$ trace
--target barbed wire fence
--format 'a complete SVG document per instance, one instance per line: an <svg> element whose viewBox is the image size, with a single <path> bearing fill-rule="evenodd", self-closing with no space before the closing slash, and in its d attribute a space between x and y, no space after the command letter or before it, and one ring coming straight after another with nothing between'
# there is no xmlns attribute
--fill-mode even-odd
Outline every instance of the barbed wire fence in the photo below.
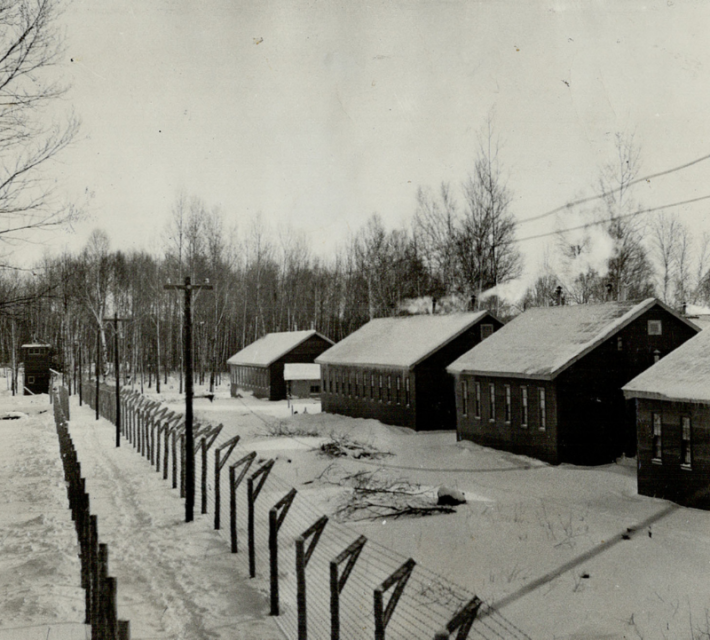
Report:
<svg viewBox="0 0 710 640"><path fill-rule="evenodd" d="M109 575L109 546L99 542L97 515L91 515L90 504L90 496L86 490L85 481L81 474L81 466L68 427L70 414L69 395L66 387L60 387L50 395L54 404L54 418L59 440L59 447L65 474L69 505L75 525L80 550L81 572L81 582L85 592L85 624L90 625L92 640L130 640L130 623L126 620L119 620L117 616L117 580Z"/></svg>
<svg viewBox="0 0 710 640"><path fill-rule="evenodd" d="M319 513L317 508L278 475L278 463L242 446L235 430L198 422L194 424L195 446L196 509L213 514L214 526L229 545L235 558L248 572L256 588L270 597L270 611L288 639L354 639L395 640L465 638L493 640L529 640L529 636L519 627L467 589L399 553L361 535L347 525ZM184 416L127 388L121 394L122 434L150 466L185 497L185 459ZM98 401L100 414L115 424L115 387L101 386ZM96 390L85 384L84 399L96 409Z"/></svg>

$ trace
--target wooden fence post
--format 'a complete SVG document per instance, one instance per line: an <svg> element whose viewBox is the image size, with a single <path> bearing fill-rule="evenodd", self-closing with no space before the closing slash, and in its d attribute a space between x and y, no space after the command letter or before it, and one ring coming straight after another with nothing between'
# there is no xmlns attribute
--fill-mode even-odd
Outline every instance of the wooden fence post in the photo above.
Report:
<svg viewBox="0 0 710 640"><path fill-rule="evenodd" d="M129 621L123 620L118 620L118 636L119 640L130 640L130 625Z"/></svg>
<svg viewBox="0 0 710 640"><path fill-rule="evenodd" d="M465 640L468 636L475 620L476 619L480 608L483 603L476 595L448 622L445 631L441 632L447 634L441 637L448 640L450 634L458 630L457 639Z"/></svg>
<svg viewBox="0 0 710 640"><path fill-rule="evenodd" d="M367 540L365 536L361 536L330 562L330 586L331 598L330 602L331 620L331 640L340 640L340 609L339 605L340 595L361 552ZM346 562L343 572L339 577L338 573L338 566L344 562Z"/></svg>
<svg viewBox="0 0 710 640"><path fill-rule="evenodd" d="M236 446L240 439L239 434L218 447L215 451L214 476L215 507L214 524L214 529L220 529L221 501L221 490L220 486L221 474L221 470ZM222 457L221 452L226 449L226 454Z"/></svg>
<svg viewBox="0 0 710 640"><path fill-rule="evenodd" d="M296 489L293 488L269 510L269 544L270 560L271 616L279 616L279 594L278 571L278 533L297 493Z"/></svg>
<svg viewBox="0 0 710 640"><path fill-rule="evenodd" d="M237 489L248 471L256 456L256 452L251 452L230 466L229 471L230 501L230 523L231 553L238 553L237 528ZM236 475L236 469L241 466L243 467L238 477ZM226 461L227 457L223 459Z"/></svg>
<svg viewBox="0 0 710 640"><path fill-rule="evenodd" d="M307 640L307 611L306 588L306 568L311 556L328 521L327 516L323 516L296 538L295 544L296 554L297 605L298 621L298 640ZM306 550L305 543L310 537L310 543Z"/></svg>
<svg viewBox="0 0 710 640"><path fill-rule="evenodd" d="M275 463L275 459L270 459L259 468L247 481L248 505L248 532L249 562L250 578L256 577L255 554L255 534L254 527L255 521L254 508L255 502L271 470ZM259 478L259 483L254 487L254 481Z"/></svg>
<svg viewBox="0 0 710 640"><path fill-rule="evenodd" d="M385 640L385 630L388 623L416 564L414 560L410 558L398 569L374 590L375 640ZM384 604L384 593L392 587L394 587L393 592L386 606Z"/></svg>

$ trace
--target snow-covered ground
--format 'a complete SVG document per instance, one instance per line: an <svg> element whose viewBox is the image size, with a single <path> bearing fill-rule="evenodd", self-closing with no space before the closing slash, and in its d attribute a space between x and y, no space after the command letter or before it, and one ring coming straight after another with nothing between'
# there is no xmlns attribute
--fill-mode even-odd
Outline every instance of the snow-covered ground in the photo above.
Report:
<svg viewBox="0 0 710 640"><path fill-rule="evenodd" d="M320 512L332 515L352 491L333 482L361 471L376 471L379 477L419 484L426 496L442 485L461 489L469 500L452 514L345 522L349 529L415 560L495 605L502 613L535 639L709 638L710 514L637 495L634 460L601 467L555 466L457 441L451 432L418 433L376 422L320 413L317 401L296 401L293 416L286 402L267 402L250 397L230 398L225 384L213 402L195 400L196 418L225 426L220 441L239 433L242 447L278 461L274 471L285 486L292 486ZM118 577L119 617L131 620L132 638L282 638L268 611L267 596L244 577L244 564L230 562L225 537L211 528L212 515L199 516L189 525L182 524L183 502L127 443L116 450L108 423L93 420L91 409L78 407L73 397L71 429L88 482L93 513L99 513L99 534L111 549L110 572ZM81 622L83 615L74 533L66 503L51 414L33 415L27 399L11 401L4 396L0 415L15 409L31 417L0 423L16 450L2 449L3 500L12 502L11 511L2 513L2 576L21 562L54 562L28 577L22 573L24 590L20 596L17 576L2 577L0 628L49 621ZM392 455L379 459L327 458L317 447L340 434ZM161 399L178 410L183 405L178 393L167 386ZM14 565L5 558L23 536L30 536ZM43 553L50 542L59 553ZM43 571L53 572L50 580L41 577Z"/></svg>
<svg viewBox="0 0 710 640"><path fill-rule="evenodd" d="M6 390L0 396L0 546L0 640L38 640L48 638L84 638L84 593L80 586L80 568L76 535L68 505L56 430L47 396L12 398Z"/></svg>

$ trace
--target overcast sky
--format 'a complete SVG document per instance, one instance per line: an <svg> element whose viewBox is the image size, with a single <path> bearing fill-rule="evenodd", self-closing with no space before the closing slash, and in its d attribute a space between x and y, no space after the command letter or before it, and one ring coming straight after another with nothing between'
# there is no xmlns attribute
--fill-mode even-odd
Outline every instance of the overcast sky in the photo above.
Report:
<svg viewBox="0 0 710 640"><path fill-rule="evenodd" d="M710 154L710 6L700 1L553 2L437 0L392 0L385 2L194 0L73 0L66 13L67 73L74 86L67 98L83 122L80 139L62 158L59 176L68 194L93 194L88 207L92 219L54 240L55 247L81 248L93 227L107 230L114 248L155 249L179 191L198 196L244 228L258 210L273 227L303 230L317 254L329 255L375 211L392 227L407 223L414 212L417 187L461 182L471 169L479 132L490 112L503 142L501 157L514 195L512 210L521 222L589 192L601 164L613 154L613 133L633 131L642 148L643 173L652 174ZM651 207L710 194L710 161L642 185L636 197ZM688 222L706 226L710 203L675 210ZM554 218L519 226L519 237L553 229ZM520 243L532 267L540 252L540 242Z"/></svg>

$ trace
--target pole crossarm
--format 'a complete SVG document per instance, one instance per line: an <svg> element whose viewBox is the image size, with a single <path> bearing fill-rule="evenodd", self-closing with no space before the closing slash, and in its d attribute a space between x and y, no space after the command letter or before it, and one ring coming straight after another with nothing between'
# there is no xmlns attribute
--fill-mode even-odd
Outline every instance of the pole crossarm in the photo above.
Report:
<svg viewBox="0 0 710 640"><path fill-rule="evenodd" d="M375 640L384 640L385 636L385 630L416 564L414 560L410 558L398 569L386 579L375 589L374 594L375 634ZM384 605L384 595L392 586L394 588L387 605Z"/></svg>
<svg viewBox="0 0 710 640"><path fill-rule="evenodd" d="M458 633L455 640L466 640L468 636L482 604L482 600L475 595L471 601L467 604L451 619L446 628L449 634L454 633L458 628Z"/></svg>

